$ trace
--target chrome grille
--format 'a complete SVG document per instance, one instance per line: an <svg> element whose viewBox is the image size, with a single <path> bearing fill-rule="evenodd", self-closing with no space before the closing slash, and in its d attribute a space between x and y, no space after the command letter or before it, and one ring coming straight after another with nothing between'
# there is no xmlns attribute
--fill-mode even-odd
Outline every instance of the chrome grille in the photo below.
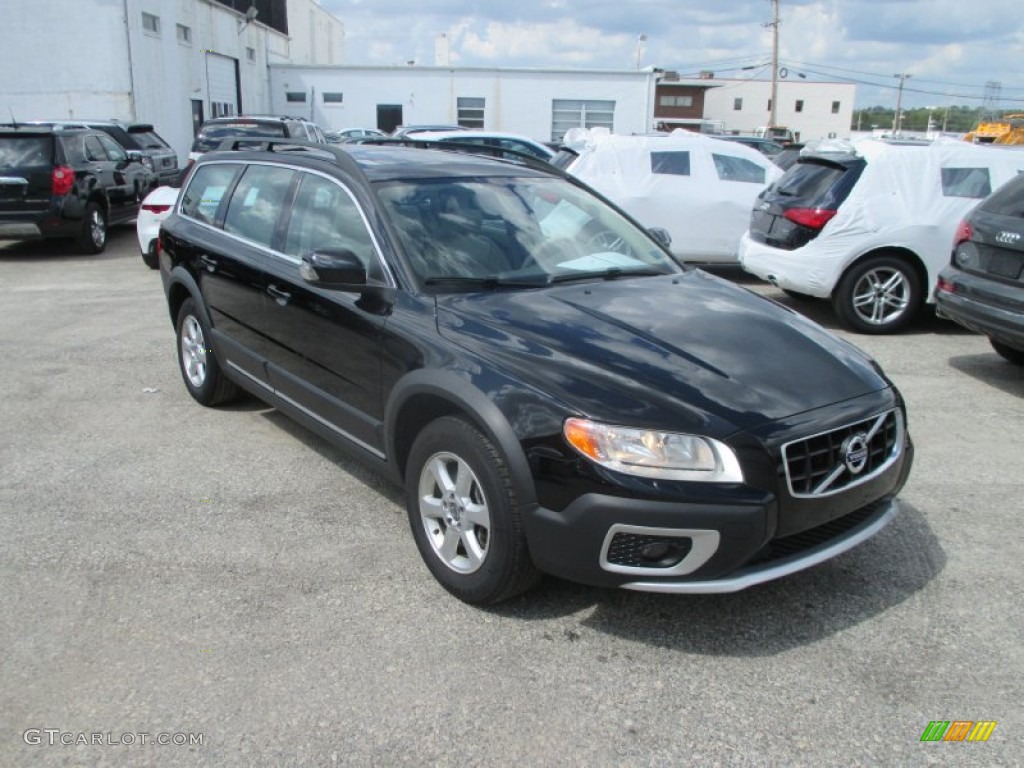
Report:
<svg viewBox="0 0 1024 768"><path fill-rule="evenodd" d="M791 495L800 498L826 496L834 494L872 479L890 466L901 453L904 440L904 429L902 413L896 409L886 413L824 433L788 443L783 446L784 467Z"/></svg>

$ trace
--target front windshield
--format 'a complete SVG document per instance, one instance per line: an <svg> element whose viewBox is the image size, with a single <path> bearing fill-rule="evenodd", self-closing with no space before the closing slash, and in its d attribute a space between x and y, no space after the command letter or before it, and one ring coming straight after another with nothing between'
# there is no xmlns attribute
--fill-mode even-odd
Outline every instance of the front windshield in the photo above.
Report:
<svg viewBox="0 0 1024 768"><path fill-rule="evenodd" d="M681 268L647 234L591 194L560 178L492 178L429 179L381 182L376 190L398 233L404 251L416 276L426 285L450 285L492 282L498 285L542 285L569 280L679 272Z"/></svg>

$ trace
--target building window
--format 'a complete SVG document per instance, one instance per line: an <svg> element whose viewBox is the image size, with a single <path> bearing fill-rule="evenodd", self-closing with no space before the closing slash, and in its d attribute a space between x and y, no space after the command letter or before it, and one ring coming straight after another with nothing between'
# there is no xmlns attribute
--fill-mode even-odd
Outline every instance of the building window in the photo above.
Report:
<svg viewBox="0 0 1024 768"><path fill-rule="evenodd" d="M603 127L613 131L615 100L583 100L553 99L552 104L552 141L561 141L568 129L575 127L591 128L596 127Z"/></svg>
<svg viewBox="0 0 1024 768"><path fill-rule="evenodd" d="M458 125L466 128L484 129L485 99L472 97L457 97L457 121Z"/></svg>
<svg viewBox="0 0 1024 768"><path fill-rule="evenodd" d="M251 47L246 47L246 53L248 61L252 62L256 62L256 52L255 48Z"/></svg>
<svg viewBox="0 0 1024 768"><path fill-rule="evenodd" d="M159 36L160 34L160 21L159 17L153 14L144 12L141 14L142 18L142 25L144 32L152 35Z"/></svg>
<svg viewBox="0 0 1024 768"><path fill-rule="evenodd" d="M323 92L322 96L324 104L338 104L343 103L343 92Z"/></svg>
<svg viewBox="0 0 1024 768"><path fill-rule="evenodd" d="M286 92L286 98L287 102L292 103L306 103L306 92Z"/></svg>
<svg viewBox="0 0 1024 768"><path fill-rule="evenodd" d="M795 112L800 113L803 111L804 105L804 100L796 100L795 105Z"/></svg>
<svg viewBox="0 0 1024 768"><path fill-rule="evenodd" d="M840 101L833 101L831 109L832 114L839 114L840 110Z"/></svg>
<svg viewBox="0 0 1024 768"><path fill-rule="evenodd" d="M734 105L733 107L734 111L741 111L743 107L743 98L734 98Z"/></svg>
<svg viewBox="0 0 1024 768"><path fill-rule="evenodd" d="M768 101L767 107L767 111L769 111L770 112L772 108L772 101L770 98Z"/></svg>
<svg viewBox="0 0 1024 768"><path fill-rule="evenodd" d="M234 115L235 111L234 104L229 102L211 102L211 111L214 118Z"/></svg>
<svg viewBox="0 0 1024 768"><path fill-rule="evenodd" d="M688 95L661 95L659 98L659 105L669 107L693 107L693 97Z"/></svg>
<svg viewBox="0 0 1024 768"><path fill-rule="evenodd" d="M180 43L191 45L192 40L192 35L191 28L181 24L176 24L177 38Z"/></svg>

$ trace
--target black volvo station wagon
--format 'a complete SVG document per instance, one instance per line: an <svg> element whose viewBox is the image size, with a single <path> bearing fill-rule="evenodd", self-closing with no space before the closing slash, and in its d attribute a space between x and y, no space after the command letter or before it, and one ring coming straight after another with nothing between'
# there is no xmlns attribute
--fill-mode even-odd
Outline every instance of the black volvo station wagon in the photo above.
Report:
<svg viewBox="0 0 1024 768"><path fill-rule="evenodd" d="M549 165L522 159L497 159L446 149L364 145L333 147L268 141L257 150L209 153L193 166L160 236L160 265L186 388L199 403L212 407L246 389L404 486L412 532L428 569L447 590L468 603L488 604L522 593L546 573L590 584L669 593L731 592L809 567L850 549L883 528L897 512L896 495L906 480L913 454L901 395L868 356L803 317L771 301L672 259L661 232L649 232L590 189Z"/></svg>

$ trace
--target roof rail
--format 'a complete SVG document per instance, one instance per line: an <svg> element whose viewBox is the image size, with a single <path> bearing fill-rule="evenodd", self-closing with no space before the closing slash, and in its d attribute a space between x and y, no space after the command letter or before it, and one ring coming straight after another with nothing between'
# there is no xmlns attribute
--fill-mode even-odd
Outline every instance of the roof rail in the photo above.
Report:
<svg viewBox="0 0 1024 768"><path fill-rule="evenodd" d="M483 155L502 160L508 160L520 163L530 167L548 171L553 167L549 162L541 160L530 154L516 149L472 143L466 141L448 140L442 141L427 139L418 139L411 137L368 137L351 140L349 144L388 146L405 146L414 148L443 150Z"/></svg>

